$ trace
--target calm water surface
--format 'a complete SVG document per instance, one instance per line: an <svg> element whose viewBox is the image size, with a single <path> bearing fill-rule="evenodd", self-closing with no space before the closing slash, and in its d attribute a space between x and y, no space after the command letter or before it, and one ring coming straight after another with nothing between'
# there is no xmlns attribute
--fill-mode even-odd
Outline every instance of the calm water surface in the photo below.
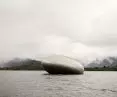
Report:
<svg viewBox="0 0 117 97"><path fill-rule="evenodd" d="M0 97L117 97L117 72L104 72L100 71L96 72L91 71L89 72L85 71L84 75L50 75L43 71L0 71Z"/></svg>

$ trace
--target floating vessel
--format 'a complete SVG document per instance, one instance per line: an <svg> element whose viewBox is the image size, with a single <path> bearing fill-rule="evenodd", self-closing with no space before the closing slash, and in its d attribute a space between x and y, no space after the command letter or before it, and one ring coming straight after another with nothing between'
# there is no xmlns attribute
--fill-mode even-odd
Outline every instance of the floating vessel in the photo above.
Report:
<svg viewBox="0 0 117 97"><path fill-rule="evenodd" d="M42 64L44 68L48 73L53 74L83 74L84 70L84 66L82 65L76 60L66 56L58 55L54 55L47 57L43 59Z"/></svg>

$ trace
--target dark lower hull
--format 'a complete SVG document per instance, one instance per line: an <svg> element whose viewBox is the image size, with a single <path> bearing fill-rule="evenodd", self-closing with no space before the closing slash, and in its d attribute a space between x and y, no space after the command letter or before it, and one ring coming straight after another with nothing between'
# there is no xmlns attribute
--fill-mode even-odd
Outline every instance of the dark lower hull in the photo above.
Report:
<svg viewBox="0 0 117 97"><path fill-rule="evenodd" d="M66 66L59 64L53 64L47 63L43 63L43 66L46 71L51 74L83 74L84 70L80 68L76 68L72 67L74 68L67 66Z"/></svg>

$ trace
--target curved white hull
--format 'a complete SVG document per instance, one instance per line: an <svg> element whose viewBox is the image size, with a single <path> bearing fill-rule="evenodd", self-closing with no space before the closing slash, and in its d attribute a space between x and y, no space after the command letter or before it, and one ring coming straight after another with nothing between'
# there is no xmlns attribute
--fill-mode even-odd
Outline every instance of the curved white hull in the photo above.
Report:
<svg viewBox="0 0 117 97"><path fill-rule="evenodd" d="M83 74L84 70L84 68L80 63L73 59L63 56L59 56L59 60L58 57L55 56L53 59L51 56L51 60L47 60L42 62L42 64L44 68L48 73L53 74ZM57 57L57 61L55 60ZM48 57L47 59L49 59Z"/></svg>

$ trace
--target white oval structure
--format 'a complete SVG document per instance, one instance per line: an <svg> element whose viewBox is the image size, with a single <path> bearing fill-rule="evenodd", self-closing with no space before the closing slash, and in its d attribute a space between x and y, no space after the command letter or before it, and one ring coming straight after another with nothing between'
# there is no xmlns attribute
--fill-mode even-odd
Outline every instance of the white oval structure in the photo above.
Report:
<svg viewBox="0 0 117 97"><path fill-rule="evenodd" d="M82 65L77 61L76 60L69 57L58 55L53 55L48 57L47 57L43 59L42 64L44 68L48 73L53 74L83 74L84 70L84 66Z"/></svg>

